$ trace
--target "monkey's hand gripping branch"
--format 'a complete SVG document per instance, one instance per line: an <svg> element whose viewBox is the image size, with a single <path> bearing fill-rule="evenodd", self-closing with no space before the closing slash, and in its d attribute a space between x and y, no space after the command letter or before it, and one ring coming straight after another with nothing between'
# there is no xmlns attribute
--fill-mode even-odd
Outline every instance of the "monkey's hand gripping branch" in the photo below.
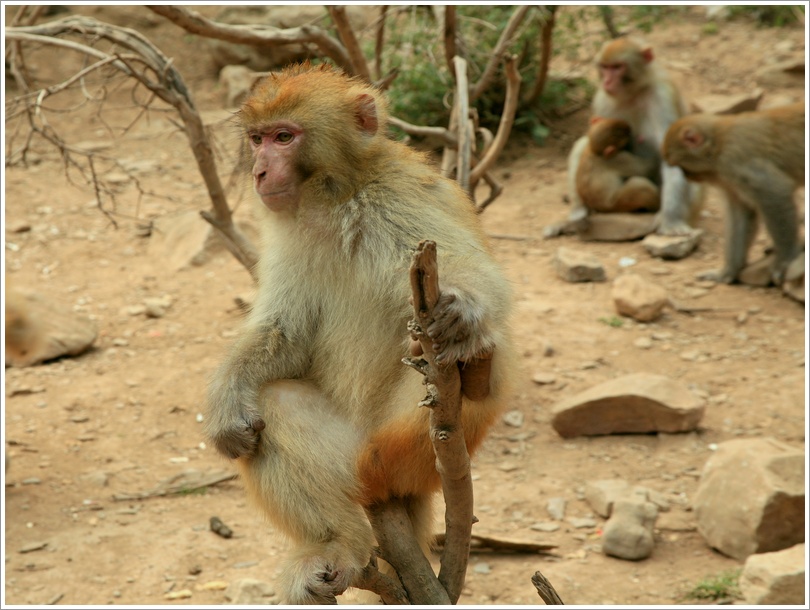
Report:
<svg viewBox="0 0 810 610"><path fill-rule="evenodd" d="M469 460L461 419L462 379L456 362L436 363L433 342L426 332L433 320L433 313L440 296L435 242L425 240L420 243L414 255L410 271L410 278L413 295L414 319L408 326L413 339L419 342L424 358L415 359L409 358L403 361L424 374L428 395L420 404L431 408L430 433L437 459L436 466L441 478L446 504L446 542L442 556L439 580L453 603L458 600L464 581L469 553L471 529L473 522L473 495ZM482 390L477 388L474 393L480 394ZM484 363L488 373L488 359Z"/></svg>

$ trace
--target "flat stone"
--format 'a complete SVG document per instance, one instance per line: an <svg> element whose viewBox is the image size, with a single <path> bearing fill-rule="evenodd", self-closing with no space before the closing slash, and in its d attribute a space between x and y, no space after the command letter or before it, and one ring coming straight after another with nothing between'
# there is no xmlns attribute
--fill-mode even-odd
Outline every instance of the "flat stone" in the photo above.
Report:
<svg viewBox="0 0 810 610"><path fill-rule="evenodd" d="M639 240L652 232L654 228L655 214L649 213L594 213L588 216L587 227L579 233L581 239L588 241L623 242Z"/></svg>
<svg viewBox="0 0 810 610"><path fill-rule="evenodd" d="M552 410L552 426L564 438L582 435L664 432L683 432L695 429L704 415L705 401L682 384L662 376L639 373L621 377L601 384L557 403Z"/></svg>
<svg viewBox="0 0 810 610"><path fill-rule="evenodd" d="M696 229L687 235L680 235L672 236L653 234L648 235L641 243L651 256L668 260L679 260L685 258L695 250L699 244L702 236L703 230Z"/></svg>
<svg viewBox="0 0 810 610"><path fill-rule="evenodd" d="M564 280L573 283L580 282L603 281L607 280L604 268L600 262L591 253L580 252L570 248L561 247L557 249L554 259L554 267L559 277Z"/></svg>

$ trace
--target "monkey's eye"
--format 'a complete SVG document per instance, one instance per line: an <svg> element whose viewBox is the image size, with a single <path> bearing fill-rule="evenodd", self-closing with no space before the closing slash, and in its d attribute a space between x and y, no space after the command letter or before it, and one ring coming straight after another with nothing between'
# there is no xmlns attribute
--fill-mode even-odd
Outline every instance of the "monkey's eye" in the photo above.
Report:
<svg viewBox="0 0 810 610"><path fill-rule="evenodd" d="M288 132L279 132L276 136L276 141L280 143L287 143L293 140L294 137L292 133Z"/></svg>
<svg viewBox="0 0 810 610"><path fill-rule="evenodd" d="M262 136L259 134L250 134L249 137L252 143L256 145L260 145L262 142Z"/></svg>

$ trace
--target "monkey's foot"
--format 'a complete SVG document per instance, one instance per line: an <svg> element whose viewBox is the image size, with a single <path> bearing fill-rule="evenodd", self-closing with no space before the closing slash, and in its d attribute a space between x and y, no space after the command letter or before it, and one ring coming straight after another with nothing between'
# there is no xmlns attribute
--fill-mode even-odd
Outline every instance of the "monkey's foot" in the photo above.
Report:
<svg viewBox="0 0 810 610"><path fill-rule="evenodd" d="M317 605L337 605L336 597L345 592L350 583L353 572L352 568L338 567L324 557L312 557L293 567L287 575L288 585L288 603L294 604Z"/></svg>
<svg viewBox="0 0 810 610"><path fill-rule="evenodd" d="M668 236L689 236L701 230L699 229L691 227L688 223L682 220L668 220L660 217L656 222L656 234Z"/></svg>

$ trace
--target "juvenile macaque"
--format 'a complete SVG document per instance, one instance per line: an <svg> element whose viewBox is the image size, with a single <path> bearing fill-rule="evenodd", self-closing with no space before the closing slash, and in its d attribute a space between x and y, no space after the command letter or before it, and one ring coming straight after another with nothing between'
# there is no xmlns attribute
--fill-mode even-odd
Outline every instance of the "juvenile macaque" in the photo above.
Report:
<svg viewBox="0 0 810 610"><path fill-rule="evenodd" d="M698 114L685 117L674 123L667 132L663 147L666 163L681 168L689 180L716 185L725 192L728 204L726 223L725 264L723 270L705 273L702 277L725 283L735 282L745 265L748 251L756 232L758 216L762 218L773 242L774 256L771 272L773 283L781 285L786 268L803 248L798 236L798 217L793 197L797 188L805 183L805 111L803 103L788 106L733 115Z"/></svg>
<svg viewBox="0 0 810 610"><path fill-rule="evenodd" d="M434 324L427 330L443 363L460 363L492 354L489 391L463 402L463 427L469 451L476 449L501 408L508 374L510 286L492 256L471 202L455 182L442 178L420 154L386 137L386 101L376 89L326 66L302 64L257 82L238 115L252 153L254 189L263 205L258 210L264 240L258 270L258 294L242 333L210 384L207 434L221 454L235 459L249 493L295 545L283 576L286 603L327 603L343 592L370 559L374 538L364 508L399 497L405 503L423 548L432 536L431 498L440 484L429 434L428 409L416 407L425 392L421 377L400 363L411 347L406 324L411 317L409 270L412 250L424 238L437 242L441 295Z"/></svg>
<svg viewBox="0 0 810 610"><path fill-rule="evenodd" d="M587 136L587 144L582 152L575 180L575 188L584 206L594 212L632 212L641 210L654 211L660 207L660 196L658 186L653 182L657 177L659 164L658 159L636 155L632 152L633 136L629 124L622 120L593 117Z"/></svg>
<svg viewBox="0 0 810 610"><path fill-rule="evenodd" d="M652 49L640 41L629 38L620 38L606 42L596 57L600 80L600 85L592 104L593 116L620 119L628 122L639 143L632 148L634 153L643 157L657 156L668 126L686 113L686 108L676 86L654 60ZM688 234L702 202L702 190L696 185L689 183L678 168L662 164L660 171L661 181L661 200L657 220L657 232L661 234ZM564 232L567 225L579 223L587 217L587 209L577 196L573 196L573 203L568 222L546 228L546 236L550 237ZM583 146L569 154L568 176L576 176Z"/></svg>

